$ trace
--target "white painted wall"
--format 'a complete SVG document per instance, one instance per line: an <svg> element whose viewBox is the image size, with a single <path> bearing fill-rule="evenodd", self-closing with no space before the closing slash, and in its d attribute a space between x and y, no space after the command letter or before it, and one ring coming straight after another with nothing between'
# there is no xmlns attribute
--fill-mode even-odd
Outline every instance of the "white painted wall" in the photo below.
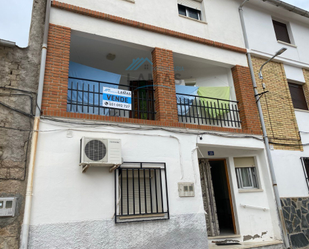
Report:
<svg viewBox="0 0 309 249"><path fill-rule="evenodd" d="M277 8L275 12L269 10L264 8L271 6L268 3L263 4L264 9L248 4L244 8L245 23L249 41L249 46L252 51L259 52L265 56L274 55L277 51L283 47L288 48L282 55L277 57L279 59L283 59L288 63L301 63L309 67L309 51L308 47L309 33L309 28L305 17L302 23L298 20L295 20L295 14L281 8ZM277 41L272 21L273 18L279 21L286 23L288 27L292 45L281 43Z"/></svg>
<svg viewBox="0 0 309 249"><path fill-rule="evenodd" d="M304 150L303 152L297 151L291 151L273 150L272 153L275 170L276 175L278 183L279 193L281 197L308 197L309 193L305 178L303 167L300 158L303 157L309 157L309 146L303 146ZM303 144L309 144L309 129L308 125L309 119L309 111L296 110L295 113L300 132L301 138Z"/></svg>
<svg viewBox="0 0 309 249"><path fill-rule="evenodd" d="M164 0L150 1L136 0L133 4L129 2L121 0L94 0L90 1L78 0L63 0L62 2L101 12L118 16L132 20L157 26L213 40L225 43L232 45L244 47L239 18L238 13L238 5L237 1L226 0L214 1L204 0L202 6L202 12L206 14L202 19L208 23L200 22L181 17L178 13L177 0ZM225 28L225 32L221 31Z"/></svg>
<svg viewBox="0 0 309 249"><path fill-rule="evenodd" d="M176 53L183 54L199 58L207 59L211 61L218 62L229 66L238 65L247 66L246 56L243 54L230 51L209 46L185 40L163 35L160 34L118 24L80 15L74 13L52 8L50 22L54 24L71 28L73 30L79 31L113 39L151 48L157 47L171 50Z"/></svg>
<svg viewBox="0 0 309 249"><path fill-rule="evenodd" d="M227 158L231 176L232 187L234 193L236 212L239 220L240 234L245 235L261 234L266 231L268 233L262 238L269 241L273 237L278 238L276 229L273 225L277 216L270 214L274 208L273 198L263 150L263 142L255 139L237 138L228 138L220 136L204 135L202 141L195 135L171 133L155 130L144 131L141 127L137 130L98 125L84 127L70 124L55 123L45 120L41 120L36 163L31 221L32 226L80 221L103 220L112 220L114 213L114 173L109 173L108 168L89 168L85 174L80 172L79 161L79 141L82 136L112 138L119 138L122 142L122 153L124 161L147 162L147 161L166 162L167 168L169 203L171 215L193 214L204 214L200 183L196 144L198 143L203 154L207 155L207 148L215 151L215 156L221 158ZM253 156L257 158L261 184L264 192L250 193L238 193L235 172L232 156ZM178 187L177 182L195 182L195 197L189 198L178 198ZM239 203L261 206L271 210L268 211L241 208ZM73 137L67 138L67 129L72 129ZM214 142L217 147L210 146ZM229 143L230 147L226 147Z"/></svg>
<svg viewBox="0 0 309 249"><path fill-rule="evenodd" d="M252 146L251 148L243 148L243 145L236 139L232 139L234 142L234 146L225 147L225 145L220 143L219 144L217 138L213 146L206 145L209 137L212 140L211 136L204 136L203 141L199 141L199 146L203 155L199 154L200 157L215 158L224 158L227 160L232 192L233 190L234 205L236 208L236 214L238 219L240 234L245 235L249 235L260 234L267 231L267 234L257 241L268 239L273 236L278 239L280 238L280 232L277 225L278 221L276 211L276 207L272 187L270 183L270 176L266 159L266 156L263 149L257 149L263 147L263 143L252 139L249 140ZM259 177L261 192L242 192L238 190L236 174L235 172L234 157L251 157L249 156L255 157L257 162L257 168ZM241 207L241 204L250 206L267 208L268 210L264 211L259 209ZM214 151L215 155L213 156L208 156L206 151Z"/></svg>

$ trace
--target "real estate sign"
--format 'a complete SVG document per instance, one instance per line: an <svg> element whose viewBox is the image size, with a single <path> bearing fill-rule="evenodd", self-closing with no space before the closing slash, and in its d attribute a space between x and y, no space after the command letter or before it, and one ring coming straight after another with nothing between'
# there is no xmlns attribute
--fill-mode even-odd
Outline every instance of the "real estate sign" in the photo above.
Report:
<svg viewBox="0 0 309 249"><path fill-rule="evenodd" d="M103 107L114 108L120 109L131 110L131 91L107 87L103 87L103 96L102 103Z"/></svg>

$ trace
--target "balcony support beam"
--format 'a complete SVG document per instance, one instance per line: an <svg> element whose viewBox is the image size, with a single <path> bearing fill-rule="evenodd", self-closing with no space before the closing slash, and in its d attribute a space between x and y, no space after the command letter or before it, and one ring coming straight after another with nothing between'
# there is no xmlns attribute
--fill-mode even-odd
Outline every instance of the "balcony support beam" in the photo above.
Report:
<svg viewBox="0 0 309 249"><path fill-rule="evenodd" d="M153 72L153 81L155 92L155 100L156 120L160 121L169 122L178 122L178 118L176 98L175 81L174 72L173 51L159 48L155 48L152 52Z"/></svg>

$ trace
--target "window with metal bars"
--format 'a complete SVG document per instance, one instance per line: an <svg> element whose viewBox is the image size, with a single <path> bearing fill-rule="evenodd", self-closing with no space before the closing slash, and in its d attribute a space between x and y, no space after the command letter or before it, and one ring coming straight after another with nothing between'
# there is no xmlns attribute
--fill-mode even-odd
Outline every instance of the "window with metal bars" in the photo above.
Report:
<svg viewBox="0 0 309 249"><path fill-rule="evenodd" d="M134 221L148 220L169 219L169 214L168 197L167 186L166 167L165 163L144 163L140 162L136 163L131 163L125 162L115 172L115 223Z"/></svg>
<svg viewBox="0 0 309 249"><path fill-rule="evenodd" d="M309 157L301 157L301 159L302 163L305 176L306 182L309 190Z"/></svg>

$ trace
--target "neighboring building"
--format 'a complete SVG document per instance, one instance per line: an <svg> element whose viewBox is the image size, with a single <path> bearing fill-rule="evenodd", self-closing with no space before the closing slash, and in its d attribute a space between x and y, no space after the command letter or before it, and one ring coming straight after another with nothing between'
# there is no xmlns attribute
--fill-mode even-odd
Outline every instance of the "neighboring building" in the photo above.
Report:
<svg viewBox="0 0 309 249"><path fill-rule="evenodd" d="M258 89L259 93L265 92L260 99L271 148L271 152L280 195L283 207L283 212L286 222L286 228L290 238L292 248L304 248L309 246L309 191L309 184L308 180L309 172L309 114L308 110L309 102L309 12L281 2L273 0L264 2L260 1L249 1L244 8L245 23L249 41L249 45ZM261 65L274 55L280 48L288 48L285 52L264 66L262 70L263 80L258 76Z"/></svg>
<svg viewBox="0 0 309 249"><path fill-rule="evenodd" d="M28 44L28 47L24 48L17 47L15 44L19 45L19 41L7 41L7 38L0 35L0 248L7 249L12 249L19 248L19 240L25 200L27 177L27 160L31 145L31 134L34 108L36 101L36 94L39 74L41 50L43 33L45 9L45 1L33 1L32 15L29 44L27 38L23 45ZM8 19L5 25L9 26L10 22ZM26 29L19 32L25 33ZM0 34L4 34L2 28ZM2 11L4 7L2 2ZM1 19L3 22L3 15Z"/></svg>
<svg viewBox="0 0 309 249"><path fill-rule="evenodd" d="M64 0L52 2L40 129L36 154L35 173L29 240L29 248L206 248L214 240L229 238L237 239L245 245L282 247L281 235L274 197L251 79L246 56L238 10L241 1L221 0L213 1L177 0L171 1L107 0L97 1ZM106 167L95 166L98 162Z"/></svg>

